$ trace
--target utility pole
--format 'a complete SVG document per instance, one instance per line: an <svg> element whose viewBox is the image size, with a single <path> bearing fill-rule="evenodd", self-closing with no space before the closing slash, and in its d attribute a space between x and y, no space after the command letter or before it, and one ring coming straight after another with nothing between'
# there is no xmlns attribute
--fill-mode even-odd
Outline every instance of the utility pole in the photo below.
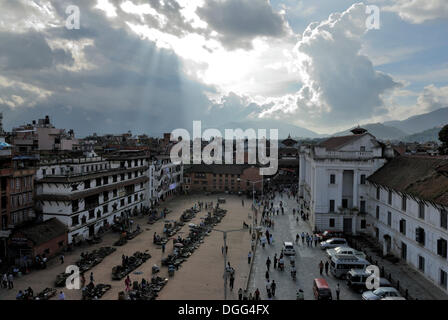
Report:
<svg viewBox="0 0 448 320"><path fill-rule="evenodd" d="M225 230L213 229L211 230L216 231L223 233L223 242L224 246L223 246L224 266L224 276L223 274L224 282L224 300L227 300L227 280L228 276L227 265L227 254L226 250L227 246L227 233L243 231L246 229L242 228L244 229L229 230Z"/></svg>

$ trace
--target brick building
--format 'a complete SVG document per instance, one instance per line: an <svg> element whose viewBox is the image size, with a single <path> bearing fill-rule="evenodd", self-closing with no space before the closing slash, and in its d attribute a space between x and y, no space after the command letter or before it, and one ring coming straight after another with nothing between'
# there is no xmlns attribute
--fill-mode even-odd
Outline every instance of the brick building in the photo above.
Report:
<svg viewBox="0 0 448 320"><path fill-rule="evenodd" d="M26 227L16 228L11 235L8 244L8 255L15 264L23 267L31 262L35 256L44 254L48 259L57 255L67 246L68 240L68 230L66 226L56 218L53 218L44 222Z"/></svg>
<svg viewBox="0 0 448 320"><path fill-rule="evenodd" d="M254 166L246 165L239 165L235 164L231 165L206 165L202 164L200 165L190 165L185 168L184 179L184 191L191 192L205 191L206 192L230 192L234 193L239 192L250 192L253 188L259 193L261 193L263 188L263 177L259 173L259 168Z"/></svg>

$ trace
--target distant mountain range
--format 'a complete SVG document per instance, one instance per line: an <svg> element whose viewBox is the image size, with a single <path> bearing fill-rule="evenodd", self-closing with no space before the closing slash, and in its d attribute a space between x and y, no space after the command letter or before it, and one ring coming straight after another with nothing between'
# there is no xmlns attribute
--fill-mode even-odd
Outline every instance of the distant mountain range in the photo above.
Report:
<svg viewBox="0 0 448 320"><path fill-rule="evenodd" d="M367 124L361 126L377 138L383 140L398 140L406 142L418 142L423 143L429 141L438 141L438 134L442 127L448 123L448 108L442 108L429 113L424 114L411 117L405 120L399 121L388 121L383 123ZM351 129L336 133L333 136L349 135Z"/></svg>
<svg viewBox="0 0 448 320"><path fill-rule="evenodd" d="M417 142L438 141L438 133L442 127L448 123L448 107L428 113L411 117L401 121L389 121L382 123L373 123L361 125L377 138L381 140L397 140L407 142ZM317 133L302 127L276 120L270 119L258 119L249 121L234 121L213 128L220 130L224 134L226 129L235 129L239 128L243 130L251 128L256 129L279 129L279 139L285 139L290 135L295 139L303 139L305 138L318 139L326 138L332 136L337 136L350 135L350 129L336 133L332 135L325 135Z"/></svg>
<svg viewBox="0 0 448 320"><path fill-rule="evenodd" d="M244 130L252 128L256 130L261 129L278 129L279 139L285 139L290 135L294 138L318 138L322 136L310 130L294 125L282 122L277 120L267 119L256 119L258 120L244 121L236 121L227 123L216 127L224 136L225 129L240 129ZM269 139L269 132L267 132L268 137Z"/></svg>
<svg viewBox="0 0 448 320"><path fill-rule="evenodd" d="M387 126L394 127L408 133L409 134L413 134L437 127L442 127L448 123L448 108L442 108L432 112L420 115L414 116L402 121L390 121L382 123Z"/></svg>

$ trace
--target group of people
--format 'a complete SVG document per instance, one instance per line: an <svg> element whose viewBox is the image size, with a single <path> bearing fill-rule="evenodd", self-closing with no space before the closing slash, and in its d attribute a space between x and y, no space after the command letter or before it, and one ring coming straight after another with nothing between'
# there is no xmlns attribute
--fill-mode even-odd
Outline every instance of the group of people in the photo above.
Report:
<svg viewBox="0 0 448 320"><path fill-rule="evenodd" d="M255 290L253 294L252 293L242 289L243 288L239 288L238 293L238 300L261 300L260 293L260 292L258 288Z"/></svg>
<svg viewBox="0 0 448 320"><path fill-rule="evenodd" d="M2 277L2 279L1 284L2 288L9 289L13 289L14 287L14 277L12 273L6 274L8 273L4 273Z"/></svg>
<svg viewBox="0 0 448 320"><path fill-rule="evenodd" d="M319 243L320 238L316 235L311 234L303 232L302 233L298 233L297 232L295 241L298 245L300 238L303 246L304 245L306 241L306 243L308 247L313 247L313 243L315 248L316 247L317 247Z"/></svg>

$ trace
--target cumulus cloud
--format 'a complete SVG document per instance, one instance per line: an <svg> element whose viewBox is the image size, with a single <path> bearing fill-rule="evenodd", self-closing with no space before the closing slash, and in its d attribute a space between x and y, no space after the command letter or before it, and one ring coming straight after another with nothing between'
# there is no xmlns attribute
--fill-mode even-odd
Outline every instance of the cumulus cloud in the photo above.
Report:
<svg viewBox="0 0 448 320"><path fill-rule="evenodd" d="M307 125L319 123L329 125L336 123L349 125L356 121L376 114L385 112L382 96L390 90L401 86L391 76L375 70L372 63L367 56L360 53L363 36L366 32L365 22L366 17L364 4L355 4L344 12L332 14L327 20L310 24L306 29L296 47L297 63L302 75L303 86L296 94L283 97L274 101L275 106L261 114L262 117L274 117L280 119L289 119L294 116L296 124Z"/></svg>
<svg viewBox="0 0 448 320"><path fill-rule="evenodd" d="M417 106L419 107L419 111L430 112L442 108L448 107L448 86L442 87L437 87L432 84L425 87L423 91L420 94L417 99Z"/></svg>
<svg viewBox="0 0 448 320"><path fill-rule="evenodd" d="M396 12L402 19L411 23L419 24L429 20L440 19L448 19L448 2L445 0L394 0L393 4L389 6L385 6L382 8L386 11Z"/></svg>
<svg viewBox="0 0 448 320"><path fill-rule="evenodd" d="M258 37L280 37L286 34L287 27L285 19L279 13L275 13L267 0L208 0L204 6L197 9L198 15L209 24L210 27L219 34L219 38L225 47L232 49L239 48L243 48L248 49L252 48L252 40Z"/></svg>

